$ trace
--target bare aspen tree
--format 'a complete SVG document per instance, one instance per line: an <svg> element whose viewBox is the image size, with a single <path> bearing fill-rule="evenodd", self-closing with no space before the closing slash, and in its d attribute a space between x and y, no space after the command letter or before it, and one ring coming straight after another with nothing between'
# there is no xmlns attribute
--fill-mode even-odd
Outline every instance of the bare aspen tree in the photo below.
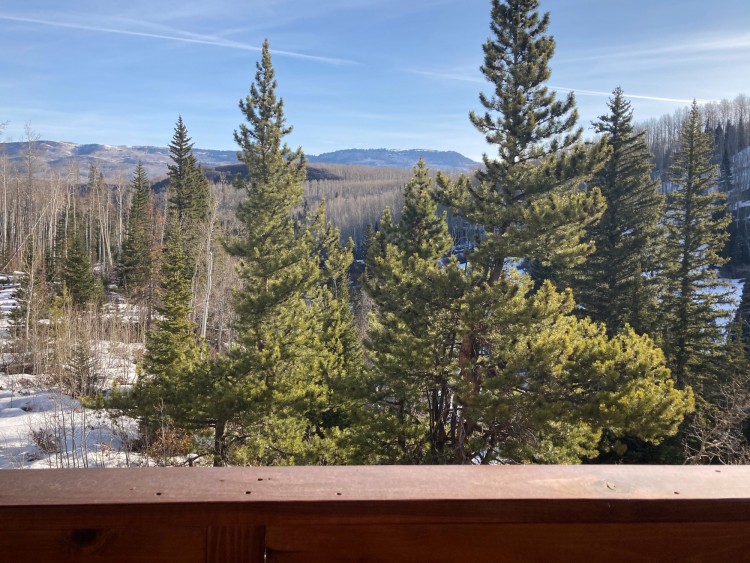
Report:
<svg viewBox="0 0 750 563"><path fill-rule="evenodd" d="M207 219L206 238L205 252L206 270L206 277L203 307L203 311L200 328L200 335L201 339L205 340L206 336L210 304L210 300L212 287L213 263L213 254L212 241L214 228L217 218L217 204L215 199L211 197L209 203L209 210Z"/></svg>

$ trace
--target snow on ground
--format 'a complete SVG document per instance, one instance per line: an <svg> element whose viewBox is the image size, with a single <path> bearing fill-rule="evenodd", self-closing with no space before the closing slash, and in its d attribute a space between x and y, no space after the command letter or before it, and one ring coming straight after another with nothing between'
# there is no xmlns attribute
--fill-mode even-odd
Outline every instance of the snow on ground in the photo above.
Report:
<svg viewBox="0 0 750 563"><path fill-rule="evenodd" d="M9 318L11 312L17 308L16 293L19 287L17 283L12 283L8 276L0 276L0 339L8 338Z"/></svg>
<svg viewBox="0 0 750 563"><path fill-rule="evenodd" d="M0 372L0 468L99 467L120 467L147 463L143 456L129 452L129 444L138 437L137 422L127 417L115 418L102 411L86 408L57 388L52 377L44 375L12 374ZM127 344L108 341L94 341L91 346L100 388L105 391L117 385L125 389L135 381L135 359L143 350L143 344ZM17 308L16 295L20 273L0 274L0 369L9 364L11 354L3 351L10 340L9 319L11 312ZM130 314L135 319L139 312L130 310ZM124 309L116 304L118 310Z"/></svg>
<svg viewBox="0 0 750 563"><path fill-rule="evenodd" d="M717 307L725 316L717 322L720 326L725 327L732 323L734 319L741 302L742 295L745 279L726 279L722 278L721 281L725 282L727 286L712 289L708 292L719 295L726 295L723 301L717 304Z"/></svg>
<svg viewBox="0 0 750 563"><path fill-rule="evenodd" d="M144 464L141 456L128 451L128 444L138 436L137 426L134 420L123 417L116 419L101 411L97 411L83 407L80 402L65 395L55 389L44 389L45 377L23 374L0 374L0 468L119 467Z"/></svg>
<svg viewBox="0 0 750 563"><path fill-rule="evenodd" d="M728 284L728 288L729 298L728 303L721 308L734 314L739 307L741 301L743 288L745 281L744 279L725 279L724 281Z"/></svg>
<svg viewBox="0 0 750 563"><path fill-rule="evenodd" d="M101 378L100 386L104 389L110 389L115 386L131 386L136 380L136 369L135 358L144 351L144 345L140 343L119 343L103 340L92 343L92 357L97 360L97 373Z"/></svg>

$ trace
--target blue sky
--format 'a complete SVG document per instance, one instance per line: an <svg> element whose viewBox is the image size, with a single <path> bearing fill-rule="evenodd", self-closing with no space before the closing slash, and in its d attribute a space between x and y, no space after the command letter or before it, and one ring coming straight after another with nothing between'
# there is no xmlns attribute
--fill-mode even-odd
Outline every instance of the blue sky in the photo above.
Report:
<svg viewBox="0 0 750 563"><path fill-rule="evenodd" d="M479 109L478 92L491 90L478 70L482 60L481 46L489 34L489 0L133 0L3 0L0 11L0 122L9 121L3 140L22 140L26 122L43 139L89 143L165 146L170 141L177 116L181 113L197 148L235 149L232 133L242 118L236 102L248 92L263 39L268 37L289 124L295 127L287 142L313 155L346 147L456 150L476 160L487 150L481 135L468 123L467 112ZM550 86L575 90L583 127L605 111L608 94L619 84L630 95L638 120L669 113L693 99L714 100L750 92L750 3L745 0L629 0L542 0L542 9L551 11L551 31L557 42Z"/></svg>

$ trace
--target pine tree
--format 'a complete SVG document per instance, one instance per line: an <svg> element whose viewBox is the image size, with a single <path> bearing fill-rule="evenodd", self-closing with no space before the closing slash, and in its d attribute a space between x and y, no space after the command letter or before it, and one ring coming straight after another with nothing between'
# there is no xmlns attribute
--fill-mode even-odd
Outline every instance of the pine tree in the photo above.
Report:
<svg viewBox="0 0 750 563"><path fill-rule="evenodd" d="M581 261L592 248L582 240L586 227L601 216L604 206L600 191L585 192L578 188L597 168L604 156L603 143L590 150L580 143L581 130L576 128L577 115L573 94L560 102L545 85L550 75L548 63L555 49L554 39L546 33L550 14L538 15L538 0L493 0L490 27L493 35L484 45L484 63L481 70L494 89L492 97L480 93L480 101L485 110L483 114L470 113L470 120L490 144L497 147L497 159L484 154L485 170L477 173L475 184L465 178L453 183L439 176L441 200L452 212L481 227L483 236L469 256L472 290L467 293L470 309L486 307L486 301L507 276L506 259L528 258L543 267L570 267ZM476 317L461 338L459 363L466 396L461 399L471 403L483 387L485 378L480 361L488 325ZM468 441L479 426L464 412L456 446L457 459L464 462L471 460Z"/></svg>
<svg viewBox="0 0 750 563"><path fill-rule="evenodd" d="M570 267L581 261L591 251L591 245L581 241L586 227L598 219L605 206L599 190L583 191L579 188L601 164L606 154L606 143L600 143L590 147L580 142L581 128L576 128L577 114L573 93L561 102L545 85L550 75L548 63L555 49L554 38L545 34L549 23L549 13L539 17L537 0L493 0L490 26L494 36L485 43L482 72L495 89L491 97L480 93L480 101L486 111L482 114L471 113L470 120L490 144L497 147L497 158L483 157L486 169L477 173L478 186L465 182L444 186L443 200L462 217L484 229L484 236L474 261L481 262L485 279L492 284L503 275L505 260L512 257L538 260L542 266Z"/></svg>
<svg viewBox="0 0 750 563"><path fill-rule="evenodd" d="M719 187L724 193L728 193L733 189L734 181L733 182L732 164L729 151L728 143L725 143L722 153L722 157L720 166Z"/></svg>
<svg viewBox="0 0 750 563"><path fill-rule="evenodd" d="M498 150L498 159L484 158L486 170L477 173L477 182L440 180L441 198L453 212L484 229L466 266L469 287L459 299L458 337L454 453L457 463L514 459L520 461L572 462L596 454L602 435L624 436L632 432L651 443L676 432L677 426L693 403L690 391L676 391L661 353L647 336L639 337L630 330L608 339L603 327L572 315L574 304L570 291L559 293L548 280L535 288L528 276L520 275L506 263L509 258L526 258L556 272L580 264L593 247L583 239L587 228L599 219L606 205L599 189L581 189L602 166L609 150L606 141L590 146L581 144L573 95L561 102L544 86L550 74L548 65L555 43L546 33L549 15L538 16L538 0L493 0L491 28L494 36L484 45L485 59L482 71L495 89L493 97L479 96L486 113L470 115L473 123Z"/></svg>
<svg viewBox="0 0 750 563"><path fill-rule="evenodd" d="M451 459L451 402L457 365L453 351L456 347L457 299L465 282L455 259L447 259L453 243L444 214L438 216L432 180L422 159L414 169L414 177L404 188L404 205L397 225L393 225L389 209L382 217L382 229L373 235L366 261L367 271L365 286L375 305L367 342L372 364L369 401L373 406L366 429L368 450L376 453L373 460L403 463L443 463Z"/></svg>
<svg viewBox="0 0 750 563"><path fill-rule="evenodd" d="M171 143L168 148L173 163L168 166L169 188L167 209L167 223L174 223L181 231L187 259L186 269L192 276L196 266L195 257L198 253L209 210L210 194L208 183L192 151L193 145L181 116L179 116Z"/></svg>
<svg viewBox="0 0 750 563"><path fill-rule="evenodd" d="M94 274L90 258L87 252L81 231L83 227L78 219L77 226L72 229L63 263L63 281L72 299L74 305L84 307L90 302L99 300L103 295L103 289L101 283Z"/></svg>
<svg viewBox="0 0 750 563"><path fill-rule="evenodd" d="M169 177L169 214L176 216L178 222L181 228L189 227L191 222L199 222L205 220L208 209L208 202L209 196L208 183L203 174L192 151L193 145L181 116L179 116L173 137L168 149L173 163L168 165Z"/></svg>
<svg viewBox="0 0 750 563"><path fill-rule="evenodd" d="M326 353L317 356L318 368L328 389L327 400L321 404L317 425L321 434L328 437L320 443L324 447L321 452L328 461L340 463L349 461L353 454L348 447L361 423L357 416L362 396L363 353L357 333L351 304L349 286L349 270L353 260L354 241L350 238L346 247L340 244L340 231L326 220L325 201L321 203L309 228L320 265L320 281L314 293L308 294L308 301L317 314L316 324L321 325L321 343ZM317 293L317 299L309 298Z"/></svg>
<svg viewBox="0 0 750 563"><path fill-rule="evenodd" d="M748 141L745 123L742 115L738 121L737 134L738 139L737 144L737 151L740 152L744 150L748 145Z"/></svg>
<svg viewBox="0 0 750 563"><path fill-rule="evenodd" d="M727 299L727 285L718 278L718 269L725 261L719 255L726 241L729 218L724 212L726 195L717 189L717 167L711 164L713 149L710 137L702 132L700 111L695 101L680 136L680 146L674 157L670 178L676 189L668 196L665 214L665 259L663 275L665 290L663 298L664 346L670 368L680 387L693 386L700 395L706 397L710 394L715 376L712 366L722 344L723 336L719 322L726 315L717 307Z"/></svg>
<svg viewBox="0 0 750 563"><path fill-rule="evenodd" d="M679 391L665 364L664 355L647 335L639 336L630 328L608 338L604 326L572 315L574 304L570 291L558 292L548 280L534 293L529 277L509 275L488 293L470 292L464 300L467 313L461 319L462 329L485 322L488 328L481 343L484 352L470 365L479 377L459 382L457 398L461 405L462 429L468 431L462 446L474 461L514 460L520 462L571 463L598 456L602 448L624 449L623 437L633 437L654 444L676 433L679 425L693 406L693 395L690 389Z"/></svg>
<svg viewBox="0 0 750 563"><path fill-rule="evenodd" d="M740 302L737 311L735 320L739 334L734 336L739 336L744 346L746 356L750 358L750 278L745 278L743 285Z"/></svg>
<svg viewBox="0 0 750 563"><path fill-rule="evenodd" d="M593 183L601 188L607 203L607 207L600 221L588 228L588 236L595 246L595 250L582 265L575 269L571 283L577 303L582 309L582 313L607 326L609 333L613 334L628 324L640 333L649 332L653 328L656 297L655 276L644 277L645 273L653 274L657 267L658 253L658 224L664 205L663 197L658 193L659 183L651 178L651 159L644 131L638 132L633 127L633 114L630 103L624 98L622 89L618 87L609 101L609 112L594 123L596 132L605 135L612 149L604 167L593 177Z"/></svg>
<svg viewBox="0 0 750 563"><path fill-rule="evenodd" d="M335 429L327 427L324 414L331 410L332 383L329 377L342 377L341 372L329 373L322 367L336 361L330 355L342 352L328 340L321 301L329 277L321 266L326 259L320 255L315 235L308 226L292 220L292 208L301 205L306 161L301 149L292 152L282 140L291 130L285 123L282 100L275 97L276 82L267 40L249 94L239 105L247 121L234 134L240 148L239 159L248 169L248 178L237 177L234 184L246 196L237 206L237 217L242 226L242 234L227 244L228 252L240 259L238 272L243 285L235 294L237 345L231 354L224 381L230 383L237 399L233 418L252 428L244 453L246 461L254 463L318 463L330 459Z"/></svg>
<svg viewBox="0 0 750 563"><path fill-rule="evenodd" d="M197 421L193 406L197 400L196 383L193 379L202 376L206 369L206 352L198 343L194 335L194 327L190 320L190 279L185 274L187 258L183 250L182 232L179 228L169 229L162 268L162 284L159 294L162 303L157 309L159 316L146 337L146 350L141 367L139 381L133 396L137 413L147 426L155 424L160 416L168 415L181 428L195 426Z"/></svg>
<svg viewBox="0 0 750 563"><path fill-rule="evenodd" d="M120 262L120 277L121 283L128 295L142 299L148 296L153 276L152 245L152 217L151 187L142 164L139 161L132 182L133 196L128 216L127 231Z"/></svg>

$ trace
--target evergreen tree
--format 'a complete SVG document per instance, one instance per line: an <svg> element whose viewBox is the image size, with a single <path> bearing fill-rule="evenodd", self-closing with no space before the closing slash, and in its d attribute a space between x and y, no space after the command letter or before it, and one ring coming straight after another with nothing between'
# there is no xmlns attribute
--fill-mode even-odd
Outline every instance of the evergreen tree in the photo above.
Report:
<svg viewBox="0 0 750 563"><path fill-rule="evenodd" d="M196 267L195 258L201 245L210 203L210 193L207 181L192 151L193 145L181 116L177 122L172 140L168 148L173 163L168 166L169 188L168 197L167 224L173 224L181 230L186 256L186 270L192 277Z"/></svg>
<svg viewBox="0 0 750 563"><path fill-rule="evenodd" d="M320 281L313 295L317 294L317 299L307 299L315 311L321 328L321 343L326 351L317 358L319 370L328 389L327 400L322 403L318 419L319 431L328 437L322 444L326 447L323 452L327 460L341 462L350 460L353 454L347 447L361 422L357 417L362 396L363 355L355 324L349 289L349 270L353 260L354 241L350 238L346 247L341 247L340 232L326 219L325 202L321 203L309 228L320 264Z"/></svg>
<svg viewBox="0 0 750 563"><path fill-rule="evenodd" d="M87 252L81 231L83 227L78 220L71 232L67 249L63 264L63 281L72 299L74 305L82 307L103 297L103 289L101 283L94 274L90 258Z"/></svg>
<svg viewBox="0 0 750 563"><path fill-rule="evenodd" d="M441 197L451 211L480 226L484 232L470 256L466 274L469 287L459 300L458 339L454 453L456 462L506 460L571 462L595 454L604 432L616 436L635 434L653 443L674 432L692 403L691 391L676 392L662 355L647 336L639 337L630 330L608 339L602 327L572 315L574 305L570 292L558 293L548 281L535 288L527 276L518 275L506 262L508 258L527 258L558 271L578 265L593 248L583 237L587 228L600 218L605 206L601 191L580 189L603 164L609 150L606 141L590 146L581 143L572 94L561 102L545 87L555 40L546 34L549 15L539 16L537 0L493 0L491 28L494 36L484 45L485 59L482 71L495 89L493 97L479 96L486 113L470 115L473 123L498 150L498 159L484 158L486 170L478 173L475 185L465 178L455 183L441 178Z"/></svg>
<svg viewBox="0 0 750 563"><path fill-rule="evenodd" d="M199 166L192 151L193 145L181 116L179 115L172 140L168 147L172 163L168 165L169 187L169 214L175 216L181 228L191 227L190 223L204 221L208 210L208 202L209 196L208 183Z"/></svg>
<svg viewBox="0 0 750 563"><path fill-rule="evenodd" d="M659 183L651 178L651 159L644 132L634 131L632 106L624 97L622 89L618 86L608 104L610 112L593 124L597 132L606 136L612 151L603 169L596 173L592 182L601 188L607 203L607 207L600 221L588 228L588 236L595 246L595 250L584 264L575 269L571 283L577 303L582 307L582 313L607 326L611 335L629 323L638 333L650 332L654 325L656 304L655 276L644 277L644 273L654 273L658 265L658 224L665 202L658 191Z"/></svg>
<svg viewBox="0 0 750 563"><path fill-rule="evenodd" d="M750 357L750 278L745 278L740 301L735 320L737 332L739 333L734 336L739 337L744 346L746 357Z"/></svg>
<svg viewBox="0 0 750 563"><path fill-rule="evenodd" d="M604 326L572 315L574 304L571 292L557 292L549 281L533 292L529 277L508 275L488 293L470 292L464 300L466 311L461 320L461 330L483 323L490 328L483 333L482 352L470 365L476 377L459 381L457 399L461 405L462 426L457 431L467 431L464 442L457 444L476 461L516 460L520 462L573 463L598 456L601 450L614 449L622 453L626 445L620 438L631 437L654 444L676 433L685 415L693 408L692 390L678 391L666 365L664 355L647 335L639 336L630 328L608 338Z"/></svg>
<svg viewBox="0 0 750 563"><path fill-rule="evenodd" d="M738 123L737 132L737 152L743 151L748 145L748 141L745 122L741 115L741 117Z"/></svg>
<svg viewBox="0 0 750 563"><path fill-rule="evenodd" d="M64 368L64 374L63 381L72 398L78 398L82 396L91 397L101 390L102 378L99 372L96 359L91 353L91 341L77 333L68 364Z"/></svg>
<svg viewBox="0 0 750 563"><path fill-rule="evenodd" d="M241 151L238 156L248 169L248 178L236 177L235 186L247 196L237 206L237 217L242 226L242 234L227 244L228 252L240 259L238 270L243 285L235 294L237 346L233 349L223 381L233 387L224 391L236 394L233 418L252 428L243 453L246 461L254 463L317 463L331 460L335 454L334 439L338 429L327 427L325 416L332 408L333 378L342 377L339 369L331 373L322 368L337 360L330 356L343 352L328 339L321 301L329 281L314 233L307 225L292 220L292 208L301 205L306 161L301 149L292 152L282 140L291 130L285 123L282 100L275 97L276 81L266 40L250 93L239 105L247 121L234 134Z"/></svg>
<svg viewBox="0 0 750 563"><path fill-rule="evenodd" d="M192 152L193 145L181 116L179 115L172 140L168 148L172 162L168 167L168 185L165 222L165 235L168 239L170 229L179 229L184 252L185 261L183 274L189 281L190 289L189 302L193 305L198 287L197 284L201 281L205 263L197 259L203 252L206 231L210 231L212 226L207 224L210 202L210 193L207 181Z"/></svg>
<svg viewBox="0 0 750 563"><path fill-rule="evenodd" d="M723 337L720 322L725 315L718 306L727 299L727 285L718 278L718 269L725 261L719 255L726 241L729 218L724 212L726 195L717 189L717 169L711 162L713 148L710 137L702 132L700 111L695 101L680 136L680 146L674 157L670 178L676 189L667 198L665 217L665 258L663 276L665 291L663 298L664 346L670 368L680 387L693 386L703 397L708 397L715 382L714 361L722 345Z"/></svg>
<svg viewBox="0 0 750 563"><path fill-rule="evenodd" d="M128 215L127 231L120 263L120 277L121 283L128 295L138 298L148 297L153 275L152 244L152 211L151 188L142 165L139 161L132 182L133 196Z"/></svg>
<svg viewBox="0 0 750 563"><path fill-rule="evenodd" d="M162 284L159 294L161 304L157 309L159 315L152 329L147 333L146 346L139 379L133 397L137 412L147 427L156 424L161 416L167 415L181 428L195 426L197 417L192 406L196 401L196 382L192 379L203 376L206 369L206 352L196 341L193 324L190 319L190 278L185 276L186 256L183 250L182 232L177 227L168 231L162 268Z"/></svg>
<svg viewBox="0 0 750 563"><path fill-rule="evenodd" d="M404 204L398 224L394 226L388 208L381 219L382 229L372 234L367 257L367 273L364 284L375 305L367 341L373 367L369 384L371 405L366 443L374 461L406 463L443 463L452 459L451 442L452 429L451 407L457 364L453 352L456 348L457 299L465 282L455 258L447 260L453 242L448 230L445 214L438 215L430 175L422 159L414 169L414 177L404 188Z"/></svg>
<svg viewBox="0 0 750 563"><path fill-rule="evenodd" d="M733 188L734 180L733 182L732 164L729 151L728 143L725 143L722 153L722 157L720 166L719 187L724 193L729 193Z"/></svg>
<svg viewBox="0 0 750 563"><path fill-rule="evenodd" d="M722 157L726 143L726 135L724 129L720 122L714 130L713 147L712 163L717 164L721 162Z"/></svg>
<svg viewBox="0 0 750 563"><path fill-rule="evenodd" d="M555 49L554 39L546 33L550 14L538 15L538 0L493 0L491 26L493 36L484 45L484 63L481 70L494 89L492 97L480 93L480 101L486 111L482 114L471 113L470 120L490 144L497 147L497 158L483 157L486 169L477 173L478 186L466 181L451 185L444 183L443 200L462 217L484 229L484 237L474 259L482 264L484 278L492 284L503 276L505 259L512 257L538 260L542 266L570 267L581 261L591 251L591 245L582 241L586 227L598 219L605 206L599 190L584 191L579 188L601 164L606 154L606 143L600 143L590 147L580 142L581 129L576 127L577 114L573 93L561 102L545 85L550 75L548 63Z"/></svg>

